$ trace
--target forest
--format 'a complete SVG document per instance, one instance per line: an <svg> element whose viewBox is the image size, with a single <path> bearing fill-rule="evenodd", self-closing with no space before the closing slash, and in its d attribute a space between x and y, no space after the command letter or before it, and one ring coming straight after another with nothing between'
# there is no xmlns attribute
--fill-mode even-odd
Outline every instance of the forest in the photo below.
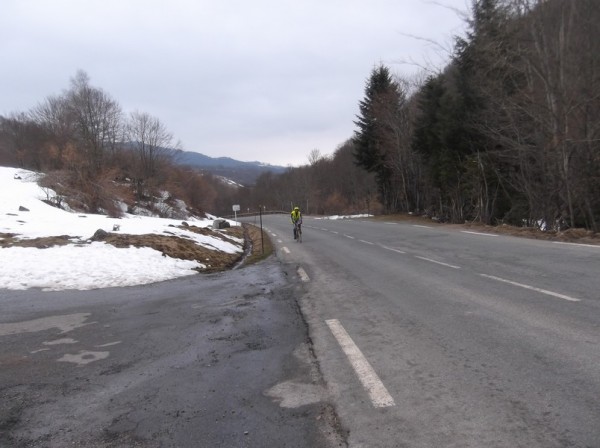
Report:
<svg viewBox="0 0 600 448"><path fill-rule="evenodd" d="M213 177L173 163L172 155L178 144L158 119L140 111L124 117L118 102L100 88L91 86L86 72L78 72L64 93L47 98L31 111L0 118L0 163L46 172L48 187L76 190L81 209L118 214L114 200L128 194L130 203L149 201L163 190L200 211L229 215L232 204L240 204L242 211L287 210L295 204L308 214L372 213L376 214L413 213L449 223L478 222L493 225L506 224L556 230L577 227L598 232L600 223L600 15L598 0L472 0L466 35L455 37L450 62L440 70L424 70L421 77L408 79L382 63L374 67L365 82L364 97L359 99L354 133L328 156L317 149L308 150L307 165L291 167L283 174L264 173L251 185L241 188L228 186Z"/></svg>
<svg viewBox="0 0 600 448"><path fill-rule="evenodd" d="M282 208L288 198L313 213L337 213L362 212L423 214L441 221L460 223L468 221L496 225L536 226L546 231L577 227L598 231L600 224L600 26L600 3L594 0L480 0L473 2L466 36L456 38L451 61L440 73L427 74L418 84L394 74L384 64L375 67L366 83L353 137L341 145L331 157L319 157L318 152L311 153L309 166L292 170L281 178L262 177L256 185L254 202ZM357 166L372 175L368 178L356 171Z"/></svg>

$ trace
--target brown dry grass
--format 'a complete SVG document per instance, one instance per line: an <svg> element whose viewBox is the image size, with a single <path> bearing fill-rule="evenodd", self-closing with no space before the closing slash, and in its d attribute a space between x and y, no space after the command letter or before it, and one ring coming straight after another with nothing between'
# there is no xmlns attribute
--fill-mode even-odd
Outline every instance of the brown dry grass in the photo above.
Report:
<svg viewBox="0 0 600 448"><path fill-rule="evenodd" d="M248 254L247 263L254 263L264 259L271 255L273 252L272 244L266 231L261 232L261 228L248 224L243 224L246 231L247 241L252 241L252 251Z"/></svg>
<svg viewBox="0 0 600 448"><path fill-rule="evenodd" d="M15 237L18 235L6 233L0 233L0 248L17 247L35 247L40 249L71 244L73 243L72 239L73 238L67 235L44 237L29 239L20 239Z"/></svg>
<svg viewBox="0 0 600 448"><path fill-rule="evenodd" d="M205 265L206 269L199 269L200 272L214 272L229 269L243 259L244 253L231 254L206 248L197 244L193 241L179 236L150 234L142 235L136 235L113 233L109 233L102 241L119 248L134 247L148 247L159 251L165 256L187 260L195 260ZM268 257L272 252L272 245L265 231L264 236L264 255L261 246L261 233L259 228L246 224L242 227L238 226L220 230L215 230L193 226L185 226L186 229L197 233L222 239L233 243L232 237L245 239L245 248L253 247L244 263L253 263ZM69 244L89 244L85 241L77 241L72 237L66 235L29 239L19 239L13 234L0 234L0 247L36 247L41 249Z"/></svg>

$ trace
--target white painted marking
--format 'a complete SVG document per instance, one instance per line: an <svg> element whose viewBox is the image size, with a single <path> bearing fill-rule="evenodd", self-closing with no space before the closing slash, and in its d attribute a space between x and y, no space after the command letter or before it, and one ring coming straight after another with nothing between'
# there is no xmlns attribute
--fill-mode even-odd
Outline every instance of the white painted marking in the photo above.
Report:
<svg viewBox="0 0 600 448"><path fill-rule="evenodd" d="M497 237L499 235L495 234L485 233L480 232L468 231L460 231L463 233L478 235L485 236L493 237Z"/></svg>
<svg viewBox="0 0 600 448"><path fill-rule="evenodd" d="M437 264L455 269L462 269L458 266L457 266L445 263L431 259L424 257L419 256L415 256L416 258Z"/></svg>
<svg viewBox="0 0 600 448"><path fill-rule="evenodd" d="M370 245L374 245L374 243L367 241L363 240L359 240L359 242L363 242L362 243Z"/></svg>
<svg viewBox="0 0 600 448"><path fill-rule="evenodd" d="M66 354L61 358L56 361L61 362L68 362L76 364L79 366L82 366L99 360L106 359L109 355L111 353L107 351L103 352L97 352L81 350L78 354Z"/></svg>
<svg viewBox="0 0 600 448"><path fill-rule="evenodd" d="M27 321L10 323L4 323L0 324L0 336L17 334L50 330L55 328L61 330L61 333L66 333L80 327L85 326L96 322L86 322L91 313L76 313L76 314L52 316Z"/></svg>
<svg viewBox="0 0 600 448"><path fill-rule="evenodd" d="M283 247L282 250L283 251L287 254L290 254L290 250L286 247Z"/></svg>
<svg viewBox="0 0 600 448"><path fill-rule="evenodd" d="M580 299L575 298L543 289L520 283L494 276L485 274L479 274L480 276L502 282L510 284L514 286L518 286L526 289L533 290L540 293L560 298L566 300L575 302L579 302Z"/></svg>
<svg viewBox="0 0 600 448"><path fill-rule="evenodd" d="M424 225L412 225L415 227L430 229L433 229L433 227Z"/></svg>
<svg viewBox="0 0 600 448"><path fill-rule="evenodd" d="M281 244L282 243L284 242L280 239L278 239L277 242Z"/></svg>
<svg viewBox="0 0 600 448"><path fill-rule="evenodd" d="M331 231L332 234L338 235L340 233L336 231Z"/></svg>
<svg viewBox="0 0 600 448"><path fill-rule="evenodd" d="M586 247L590 247L598 249L600 249L600 245L596 245L579 243L575 243L563 242L555 241L554 244L558 244L569 245Z"/></svg>
<svg viewBox="0 0 600 448"><path fill-rule="evenodd" d="M51 349L45 348L41 348L43 349L33 350L35 351L30 351L30 354L34 354L45 351L49 351Z"/></svg>
<svg viewBox="0 0 600 448"><path fill-rule="evenodd" d="M328 231L328 229L326 228L320 228L320 230L324 231Z"/></svg>
<svg viewBox="0 0 600 448"><path fill-rule="evenodd" d="M280 407L285 408L296 408L320 402L326 393L326 391L320 386L312 384L300 383L292 381L285 381L274 386L270 389L266 391L266 395L274 399L274 401L278 402Z"/></svg>
<svg viewBox="0 0 600 448"><path fill-rule="evenodd" d="M368 361L350 337L340 322L336 319L326 320L326 322L331 331L349 360L359 379L363 386L367 391L372 402L375 407L386 407L395 406L394 400L389 393Z"/></svg>
<svg viewBox="0 0 600 448"><path fill-rule="evenodd" d="M397 249L382 245L381 247L384 249L398 253L403 254L407 253L401 250Z"/></svg>
<svg viewBox="0 0 600 448"><path fill-rule="evenodd" d="M302 267L298 267L297 271L300 277L303 282L310 282L310 278L306 272Z"/></svg>
<svg viewBox="0 0 600 448"><path fill-rule="evenodd" d="M350 239L355 239L355 237L345 234L343 236Z"/></svg>
<svg viewBox="0 0 600 448"><path fill-rule="evenodd" d="M63 339L59 339L51 341L46 341L41 344L46 345L50 345L69 344L73 344L79 342L71 338L61 338Z"/></svg>

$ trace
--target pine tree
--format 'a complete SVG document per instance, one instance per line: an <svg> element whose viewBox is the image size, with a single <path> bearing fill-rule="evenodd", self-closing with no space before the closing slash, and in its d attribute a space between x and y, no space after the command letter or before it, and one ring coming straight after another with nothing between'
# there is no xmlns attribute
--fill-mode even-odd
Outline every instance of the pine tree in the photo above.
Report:
<svg viewBox="0 0 600 448"><path fill-rule="evenodd" d="M366 85L364 98L359 104L360 113L354 123L358 128L355 132L354 141L356 149L354 154L356 163L369 172L375 173L381 200L388 212L394 209L392 177L393 173L387 158L390 151L389 134L391 124L389 118L394 116L394 110L398 107L400 95L398 86L393 79L387 67L381 65L374 68Z"/></svg>

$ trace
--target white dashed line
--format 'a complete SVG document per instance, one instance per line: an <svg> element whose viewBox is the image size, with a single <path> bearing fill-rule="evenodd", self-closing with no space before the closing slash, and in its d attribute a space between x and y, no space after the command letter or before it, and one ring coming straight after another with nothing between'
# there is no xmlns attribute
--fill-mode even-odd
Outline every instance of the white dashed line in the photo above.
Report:
<svg viewBox="0 0 600 448"><path fill-rule="evenodd" d="M431 259L424 257L418 256L414 256L419 259L437 264L455 269L462 269L458 266L457 266L445 263Z"/></svg>
<svg viewBox="0 0 600 448"><path fill-rule="evenodd" d="M429 229L433 229L432 227L423 225L413 225L413 227L424 228Z"/></svg>
<svg viewBox="0 0 600 448"><path fill-rule="evenodd" d="M280 239L278 239L277 242L281 244L282 243L284 242Z"/></svg>
<svg viewBox="0 0 600 448"><path fill-rule="evenodd" d="M290 254L290 250L286 247L283 247L282 250L284 252L287 254Z"/></svg>
<svg viewBox="0 0 600 448"><path fill-rule="evenodd" d="M355 237L345 234L343 236L350 239L355 239Z"/></svg>
<svg viewBox="0 0 600 448"><path fill-rule="evenodd" d="M334 231L329 231L333 234L338 235L339 233L340 232Z"/></svg>
<svg viewBox="0 0 600 448"><path fill-rule="evenodd" d="M527 289L536 291L540 293L560 298L568 301L579 302L580 299L575 298L561 294L539 288L515 282L505 279L498 277L485 274L479 274L480 276L509 284Z"/></svg>
<svg viewBox="0 0 600 448"><path fill-rule="evenodd" d="M306 272L302 267L298 267L297 272L303 282L310 282L310 278Z"/></svg>
<svg viewBox="0 0 600 448"><path fill-rule="evenodd" d="M499 235L493 234L479 232L469 231L460 231L463 233L478 235L485 236L493 237L497 237Z"/></svg>
<svg viewBox="0 0 600 448"><path fill-rule="evenodd" d="M402 254L403 254L407 253L401 250L382 245L381 247L386 250L387 250Z"/></svg>
<svg viewBox="0 0 600 448"><path fill-rule="evenodd" d="M326 320L326 322L337 341L349 360L359 379L363 386L367 391L374 407L386 407L395 406L394 400L391 396L366 358L355 344L341 324L337 319Z"/></svg>
<svg viewBox="0 0 600 448"><path fill-rule="evenodd" d="M362 240L358 240L359 242L370 245L374 245L374 243L368 241Z"/></svg>

